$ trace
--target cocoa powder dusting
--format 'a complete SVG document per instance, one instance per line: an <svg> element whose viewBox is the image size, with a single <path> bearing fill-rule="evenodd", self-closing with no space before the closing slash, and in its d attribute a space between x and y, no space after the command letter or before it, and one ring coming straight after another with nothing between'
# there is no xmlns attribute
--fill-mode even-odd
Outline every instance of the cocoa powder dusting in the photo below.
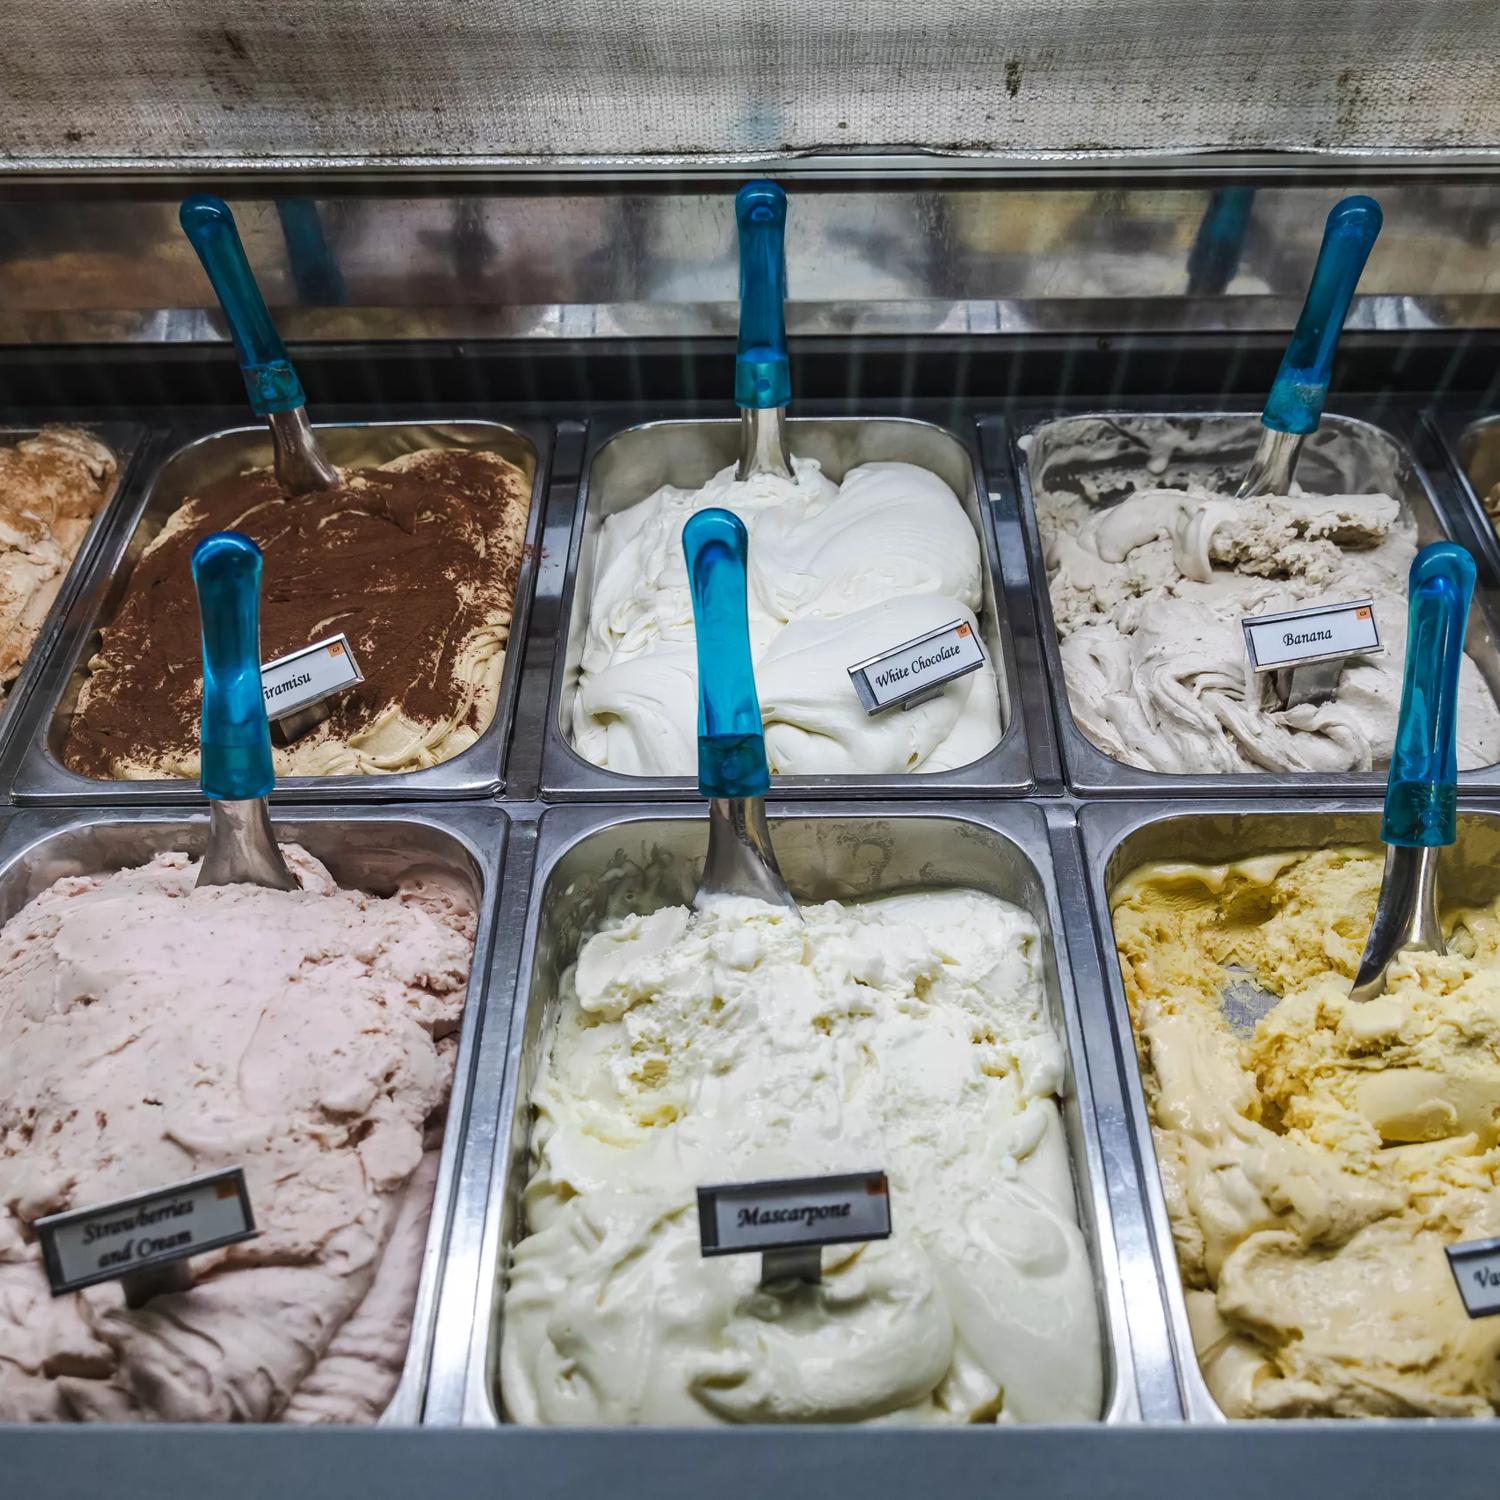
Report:
<svg viewBox="0 0 1500 1500"><path fill-rule="evenodd" d="M261 655L266 661L342 631L348 636L366 680L327 702L333 711L318 736L347 742L393 706L417 724L440 724L456 714L478 733L480 706L455 671L476 637L508 624L521 562L531 492L520 470L496 454L446 450L409 455L379 468L347 470L335 491L292 498L280 493L271 470L257 470L216 482L185 504L137 564L115 619L105 627L64 746L64 764L84 775L107 779L121 774L121 762L172 763L195 753L201 706L201 633L189 558L198 541L215 531L234 530L250 536L264 552L261 610Z"/></svg>

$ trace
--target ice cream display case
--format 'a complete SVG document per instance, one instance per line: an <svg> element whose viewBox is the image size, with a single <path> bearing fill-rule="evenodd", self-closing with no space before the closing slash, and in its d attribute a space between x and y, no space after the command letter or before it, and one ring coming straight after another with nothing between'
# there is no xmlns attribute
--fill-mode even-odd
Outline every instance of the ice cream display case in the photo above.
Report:
<svg viewBox="0 0 1500 1500"><path fill-rule="evenodd" d="M1500 342L1489 285L1500 190L1485 171L1276 172L1006 180L970 162L905 181L827 162L790 168L784 343L749 363L795 374L755 407L736 380L735 193L754 173L498 181L214 178L233 205L345 491L277 492L275 427L250 424L212 293L176 240L177 180L78 192L74 213L0 189L0 293L3 444L60 426L94 434L119 464L23 663L0 724L0 1467L23 1494L72 1494L107 1470L123 1493L289 1494L834 1492L1276 1496L1494 1492L1495 1322L1471 1312L1445 1251L1484 1256L1494 1210L1493 818L1500 809L1500 551L1484 500L1500 483ZM277 731L273 831L323 869L300 890L192 885L209 834L190 741L201 690L185 539L260 525L271 510L287 523L262 535L264 657L343 630L389 584L380 631L404 677L361 663L378 712L405 718L479 630L470 596L510 587L483 722L399 765L339 727L318 731L331 774L305 774L291 729ZM1424 669L1417 697L1453 704L1454 773L1428 777L1433 821L1458 808L1432 911L1449 951L1404 956L1380 1001L1348 998L1382 885L1382 795L1403 753L1402 709L1413 564L1447 541L1474 561L1453 681ZM130 1176L92 1111L140 1131L139 1171L189 1147L214 1169L244 1166L267 1233L193 1259L195 1280L131 1305L114 1283L48 1296L34 1223ZM770 785L731 799L702 780L700 579L681 537L703 515L744 529L744 610ZM1264 421L1331 207L1374 196L1387 224L1321 376L1328 411L1290 435ZM857 1176L888 1217L867 1237L719 1255L712 1195ZM795 913L697 903L715 827L760 839L740 804L758 801ZM865 666L961 626L980 664L884 705L860 695ZM1375 641L1259 671L1253 625L1330 607L1354 615ZM508 476L476 501L369 478L426 453L493 454ZM1238 1030L1194 1012L1223 967L1263 1008ZM281 1238L328 1197L365 1227L306 1247ZM249 1277L337 1282L274 1304L237 1300ZM218 1127L252 1095L288 1117L283 1130ZM1301 439L1295 472L1252 486L1280 433ZM465 547L405 545L442 508ZM153 1132L151 1070L188 1102ZM263 905L254 942L214 913ZM342 902L335 932L306 924L317 899ZM65 1099L75 1063L95 1100Z"/></svg>

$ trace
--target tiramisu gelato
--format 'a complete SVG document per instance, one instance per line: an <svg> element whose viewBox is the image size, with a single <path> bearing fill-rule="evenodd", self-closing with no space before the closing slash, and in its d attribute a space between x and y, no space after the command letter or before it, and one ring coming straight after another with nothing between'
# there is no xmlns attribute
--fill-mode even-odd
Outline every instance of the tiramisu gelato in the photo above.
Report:
<svg viewBox="0 0 1500 1500"><path fill-rule="evenodd" d="M304 889L290 893L243 885L193 889L198 867L181 854L162 854L138 869L61 879L6 923L0 943L0 1421L370 1421L389 1401L405 1357L475 927L465 896L436 876L413 874L387 899L339 889L318 862L291 846L286 857ZM52 1299L31 1224L47 1214L92 1206L233 1165L243 1167L260 1236L192 1259L196 1284L129 1309L114 1281Z"/></svg>
<svg viewBox="0 0 1500 1500"><path fill-rule="evenodd" d="M530 504L530 487L518 467L494 453L429 449L378 467L345 471L336 490L294 497L282 494L270 470L254 470L210 484L175 513L138 561L115 617L104 626L65 741L63 762L79 774L104 779L197 778L201 683L198 626L189 561L195 545L212 532L234 529L253 538L265 556L260 618L263 659L270 660L341 632L347 635L365 681L325 701L331 713L304 736L272 750L278 776L375 774L423 769L453 757L473 744L495 713Z"/></svg>
<svg viewBox="0 0 1500 1500"><path fill-rule="evenodd" d="M503 1314L501 1390L507 1416L522 1423L625 1424L1085 1421L1100 1417L1102 1368L1094 1273L1079 1224L1058 1097L1065 1085L1065 1052L1047 1011L1038 926L1020 909L977 891L953 890L803 907L805 926L784 909L739 898L611 920L586 942L562 981L560 1017L532 1097L531 1178L524 1195L525 1236L514 1250ZM885 1169L892 1197L892 1238L825 1248L821 1283L761 1282L759 1256L701 1257L695 1191L700 1184Z"/></svg>
<svg viewBox="0 0 1500 1500"><path fill-rule="evenodd" d="M1208 1386L1229 1417L1490 1417L1500 1410L1500 1319L1469 1319L1443 1252L1449 1244L1500 1237L1500 904L1444 912L1448 955L1409 951L1391 964L1387 995L1361 1004L1348 996L1373 916L1384 861L1378 849L1338 848L1270 854L1225 865L1156 864L1133 872L1112 895L1113 920L1194 1340ZM1279 998L1246 1039L1231 1028L1223 996L1248 982Z"/></svg>
<svg viewBox="0 0 1500 1500"><path fill-rule="evenodd" d="M589 617L571 723L574 747L589 761L613 771L637 776L689 776L696 772L697 671L693 614L681 541L682 526L695 511L722 506L737 515L749 530L748 601L750 636L770 770L778 775L845 775L943 771L970 764L999 743L1001 723L993 662L946 684L929 700L868 717L847 671L862 661L957 621L976 629L983 600L980 541L958 498L941 478L910 463L880 462L859 465L835 487L815 460L793 458L794 480L760 476L741 482L726 468L698 491L668 486L605 520L598 539Z"/></svg>
<svg viewBox="0 0 1500 1500"><path fill-rule="evenodd" d="M113 453L90 434L71 428L48 425L35 436L0 448L0 693L8 693L32 649L95 516L112 494L118 467Z"/></svg>

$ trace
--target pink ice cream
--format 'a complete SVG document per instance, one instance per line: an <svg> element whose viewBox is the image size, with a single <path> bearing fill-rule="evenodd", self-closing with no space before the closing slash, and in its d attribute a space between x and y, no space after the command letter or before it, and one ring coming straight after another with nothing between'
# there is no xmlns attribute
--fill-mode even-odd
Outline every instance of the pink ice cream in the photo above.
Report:
<svg viewBox="0 0 1500 1500"><path fill-rule="evenodd" d="M377 1417L394 1390L405 1355L436 1170L436 1152L473 947L474 917L463 894L431 874L411 877L388 899L340 889L309 854L288 846L287 860L305 888L294 894L240 885L194 891L197 866L176 852L110 875L62 878L0 931L0 1420L367 1421ZM52 1299L29 1225L36 1219L237 1164L244 1167L260 1237L193 1259L195 1286L128 1311L116 1282Z"/></svg>

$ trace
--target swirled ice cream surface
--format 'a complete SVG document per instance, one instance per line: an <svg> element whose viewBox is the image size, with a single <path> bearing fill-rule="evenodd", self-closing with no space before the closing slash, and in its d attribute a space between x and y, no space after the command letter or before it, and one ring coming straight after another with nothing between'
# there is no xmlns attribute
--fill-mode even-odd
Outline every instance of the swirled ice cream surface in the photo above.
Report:
<svg viewBox="0 0 1500 1500"><path fill-rule="evenodd" d="M976 760L998 744L1001 728L993 663L952 682L927 702L868 718L847 673L850 666L957 620L974 625L983 602L980 542L959 500L941 477L909 463L871 462L849 470L840 486L829 481L816 460L794 458L792 480L763 476L738 482L728 467L697 491L668 485L604 521L599 537L587 631L571 724L574 747L589 761L613 771L640 776L688 776L696 771L697 670L693 612L681 539L682 526L696 510L724 506L739 516L749 530L748 605L751 640L770 768L782 775L881 774L951 770Z"/></svg>
<svg viewBox="0 0 1500 1500"><path fill-rule="evenodd" d="M163 853L136 869L63 877L13 917L0 934L0 1421L375 1421L392 1395L406 1355L438 1164L438 1125L447 1100L474 936L469 899L438 872L413 872L389 898L343 889L301 848L285 849L302 888L294 893L240 885L195 889L197 866L183 853ZM128 1308L117 1282L52 1299L32 1224L43 1215L96 1205L235 1165L244 1169L259 1236L191 1259L195 1285Z"/></svg>
<svg viewBox="0 0 1500 1500"><path fill-rule="evenodd" d="M1418 547L1416 527L1389 495L1293 495L1242 500L1200 489L1149 488L1097 509L1079 497L1044 493L1036 501L1070 706L1079 729L1107 755L1161 773L1363 772L1387 765L1395 737L1405 655L1407 574ZM1346 661L1335 693L1329 701L1282 708L1269 674L1257 675L1249 665L1242 630L1243 617L1371 598L1385 653ZM1466 656L1460 669L1459 767L1472 768L1500 760L1500 710L1476 663Z"/></svg>
<svg viewBox="0 0 1500 1500"><path fill-rule="evenodd" d="M1089 1253L1079 1228L1060 1106L1066 1059L1041 987L1041 934L1030 915L987 894L958 890L804 907L805 928L778 908L731 897L698 914L679 906L605 922L564 976L557 1025L536 1085L524 1237L513 1251L503 1317L501 1392L508 1417L526 1423L903 1422L1092 1421L1102 1406L1100 1333ZM760 1284L759 1256L701 1257L695 1193L699 1184L884 1169L891 1180L893 1233L889 1240L825 1248L821 1284Z"/></svg>

